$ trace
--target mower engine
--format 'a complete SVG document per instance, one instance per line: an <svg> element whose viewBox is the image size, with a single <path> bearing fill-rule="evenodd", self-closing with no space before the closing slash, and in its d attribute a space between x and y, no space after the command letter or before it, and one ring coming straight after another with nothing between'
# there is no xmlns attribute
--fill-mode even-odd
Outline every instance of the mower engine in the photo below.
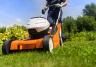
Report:
<svg viewBox="0 0 96 67"><path fill-rule="evenodd" d="M28 30L28 32L31 38L35 37L35 38L44 36L44 35L48 34L49 29L50 25L50 24L47 19L46 19L42 17L37 17L30 19L26 26L26 27Z"/></svg>

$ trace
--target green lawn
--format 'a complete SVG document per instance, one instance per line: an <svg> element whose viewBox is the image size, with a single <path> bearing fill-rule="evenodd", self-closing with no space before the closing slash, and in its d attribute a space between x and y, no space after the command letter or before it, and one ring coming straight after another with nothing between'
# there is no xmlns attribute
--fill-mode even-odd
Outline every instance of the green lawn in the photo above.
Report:
<svg viewBox="0 0 96 67"><path fill-rule="evenodd" d="M41 51L43 52L35 51L25 52L17 53L6 55L2 55L1 46L0 49L0 67L96 67L96 41L81 41L83 42L75 41L71 41L69 42L65 42L63 47L61 47L54 49L54 52L52 54L48 52L45 52Z"/></svg>

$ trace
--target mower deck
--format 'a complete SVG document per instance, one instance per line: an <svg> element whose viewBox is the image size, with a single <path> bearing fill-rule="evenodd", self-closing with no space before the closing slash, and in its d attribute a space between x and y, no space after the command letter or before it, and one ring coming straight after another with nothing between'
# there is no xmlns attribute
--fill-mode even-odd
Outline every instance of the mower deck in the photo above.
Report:
<svg viewBox="0 0 96 67"><path fill-rule="evenodd" d="M61 23L58 23L57 28L57 30L54 35L51 36L50 34L44 36L44 37L38 39L34 39L30 40L32 39L28 40L30 39L22 40L13 40L5 41L4 45L2 46L2 50L3 54L7 54L11 52L9 51L14 51L18 50L16 51L23 50L27 50L34 49L45 48L45 49L50 51L54 48L58 48L56 47L60 46L60 35ZM51 42L51 46L50 44ZM51 40L50 41L50 39L51 39Z"/></svg>
<svg viewBox="0 0 96 67"><path fill-rule="evenodd" d="M39 48L43 48L42 42L43 44L43 38L40 39L32 40L16 40L11 42L10 50L21 50L30 49Z"/></svg>

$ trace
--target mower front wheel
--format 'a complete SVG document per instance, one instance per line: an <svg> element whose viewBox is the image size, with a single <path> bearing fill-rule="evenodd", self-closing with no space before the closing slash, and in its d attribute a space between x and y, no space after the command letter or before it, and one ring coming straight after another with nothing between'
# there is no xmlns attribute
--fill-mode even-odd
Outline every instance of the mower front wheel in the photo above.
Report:
<svg viewBox="0 0 96 67"><path fill-rule="evenodd" d="M44 39L44 43L43 47L45 51L48 51L52 53L53 51L54 46L52 38L49 36L45 36Z"/></svg>
<svg viewBox="0 0 96 67"><path fill-rule="evenodd" d="M10 48L12 40L7 40L7 42L6 40L2 46L2 53L5 54L5 55L10 53Z"/></svg>

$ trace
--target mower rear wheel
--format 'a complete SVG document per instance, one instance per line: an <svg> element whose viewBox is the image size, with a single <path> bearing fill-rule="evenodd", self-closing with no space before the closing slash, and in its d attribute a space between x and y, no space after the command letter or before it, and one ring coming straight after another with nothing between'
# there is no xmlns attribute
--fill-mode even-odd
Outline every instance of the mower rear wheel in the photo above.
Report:
<svg viewBox="0 0 96 67"><path fill-rule="evenodd" d="M54 49L53 44L54 46L52 38L49 36L45 36L44 39L44 43L43 47L45 51L48 51L52 53L53 51L53 47Z"/></svg>
<svg viewBox="0 0 96 67"><path fill-rule="evenodd" d="M7 40L7 42L6 40L2 46L2 53L5 54L9 54L10 53L10 49L11 43L12 40Z"/></svg>

